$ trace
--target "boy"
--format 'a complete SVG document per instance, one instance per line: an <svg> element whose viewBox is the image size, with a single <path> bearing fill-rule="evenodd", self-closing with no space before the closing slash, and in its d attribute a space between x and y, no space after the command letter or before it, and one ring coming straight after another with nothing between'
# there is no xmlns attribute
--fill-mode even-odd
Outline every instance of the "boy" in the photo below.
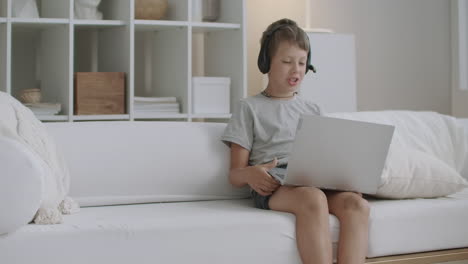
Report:
<svg viewBox="0 0 468 264"><path fill-rule="evenodd" d="M231 164L229 179L232 185L239 187L247 185L251 187L253 199L257 208L288 212L296 215L296 237L299 253L303 263L332 263L332 247L329 230L329 213L334 214L340 221L340 233L337 257L338 263L364 263L367 250L369 207L367 202L361 194L350 192L334 192L311 187L300 187L282 186L268 174L268 170L277 167L286 168L288 161L288 156L294 139L299 118L304 113L321 115L320 107L297 96L297 90L308 69L315 71L310 62L310 52L308 36L293 20L282 19L271 24L262 35L258 65L261 72L268 74L269 80L266 89L257 95L241 100L238 110L233 115L221 139L231 147Z"/></svg>

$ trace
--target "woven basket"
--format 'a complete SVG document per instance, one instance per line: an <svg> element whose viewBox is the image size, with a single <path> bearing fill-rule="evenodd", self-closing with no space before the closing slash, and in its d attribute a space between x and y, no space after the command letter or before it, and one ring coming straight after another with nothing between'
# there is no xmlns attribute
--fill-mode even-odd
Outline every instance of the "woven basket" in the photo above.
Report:
<svg viewBox="0 0 468 264"><path fill-rule="evenodd" d="M32 89L27 89L21 90L19 97L20 101L23 103L39 103L41 100L41 90L37 88L30 88Z"/></svg>
<svg viewBox="0 0 468 264"><path fill-rule="evenodd" d="M155 20L159 20L165 17L168 7L168 1L166 0L135 0L135 19Z"/></svg>

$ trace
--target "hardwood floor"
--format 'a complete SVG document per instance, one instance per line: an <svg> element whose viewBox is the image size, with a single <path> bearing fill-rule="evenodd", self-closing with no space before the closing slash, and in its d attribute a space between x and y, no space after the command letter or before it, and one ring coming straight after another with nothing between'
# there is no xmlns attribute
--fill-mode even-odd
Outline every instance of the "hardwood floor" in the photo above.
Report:
<svg viewBox="0 0 468 264"><path fill-rule="evenodd" d="M371 264L442 264L440 263L449 264L468 264L468 248L457 249L436 251L421 253L400 255L385 257L373 258L367 259L366 263Z"/></svg>

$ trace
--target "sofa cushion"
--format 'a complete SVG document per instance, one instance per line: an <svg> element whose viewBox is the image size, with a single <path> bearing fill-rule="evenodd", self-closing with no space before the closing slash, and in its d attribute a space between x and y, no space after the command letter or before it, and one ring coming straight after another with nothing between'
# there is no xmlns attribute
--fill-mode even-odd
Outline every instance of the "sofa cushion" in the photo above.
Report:
<svg viewBox="0 0 468 264"><path fill-rule="evenodd" d="M261 263L283 264L288 263L300 263L295 237L295 219L292 214L256 209L250 199L234 200L167 203L92 207L83 208L79 214L65 216L64 225L40 226L30 225L22 229L12 237L0 238L0 263L33 263L38 261L49 264L63 263L65 258L67 264L97 263L126 264L131 263L188 263L197 264L218 263L222 264ZM339 224L335 216L330 216L332 242L338 241ZM24 249L28 249L26 255Z"/></svg>
<svg viewBox="0 0 468 264"><path fill-rule="evenodd" d="M468 247L468 228L465 227L468 220L468 188L449 196L430 199L381 200L370 200L371 209L369 233L369 242L368 257L375 257L419 252Z"/></svg>
<svg viewBox="0 0 468 264"><path fill-rule="evenodd" d="M240 189L232 187L228 181L229 161L229 148L219 140L226 124L215 123L177 122L141 122L117 121L115 122L56 123L47 123L46 126L66 158L71 174L70 195L83 206L176 201L185 201L241 198L249 196L247 188Z"/></svg>
<svg viewBox="0 0 468 264"><path fill-rule="evenodd" d="M47 226L29 225L22 228L12 236L0 237L0 263L33 263L40 259L41 263L54 264L62 264L66 258L66 264L97 263L107 263L120 264L137 262L142 263L216 263L231 264L246 263L299 264L300 260L297 251L295 229L295 219L292 214L254 208L251 199L234 200L168 203L91 207L83 208L79 214L65 216L64 224ZM468 217L468 189L447 198L404 200L370 200L371 207L368 256L375 257L396 254L402 254L442 249L468 247L468 231L466 224ZM339 223L336 217L329 215L331 239L335 249L339 234Z"/></svg>
<svg viewBox="0 0 468 264"><path fill-rule="evenodd" d="M0 164L2 181L0 185L0 210L1 214L0 221L0 234L9 233L26 224L32 220L41 203L42 185L42 181L45 173L44 166L45 166L37 156L23 144L11 139L4 137L0 137Z"/></svg>
<svg viewBox="0 0 468 264"><path fill-rule="evenodd" d="M410 148L394 145L390 150L388 154L387 162L379 189L376 196L380 197L397 199L402 198L429 198L445 196L459 191L468 186L468 182L451 166L439 159L427 153Z"/></svg>

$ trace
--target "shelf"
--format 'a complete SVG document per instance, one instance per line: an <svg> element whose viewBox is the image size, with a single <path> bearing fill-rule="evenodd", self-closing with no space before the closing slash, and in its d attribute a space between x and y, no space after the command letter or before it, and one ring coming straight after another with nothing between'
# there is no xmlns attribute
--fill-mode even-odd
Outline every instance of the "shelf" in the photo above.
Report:
<svg viewBox="0 0 468 264"><path fill-rule="evenodd" d="M215 119L227 119L231 118L231 114L192 114L191 116L192 118Z"/></svg>
<svg viewBox="0 0 468 264"><path fill-rule="evenodd" d="M135 30L140 31L144 31L148 30L152 31L157 30L164 30L176 28L181 28L188 27L189 23L185 21L179 21L159 20L135 20L134 24L135 26Z"/></svg>
<svg viewBox="0 0 468 264"><path fill-rule="evenodd" d="M95 28L120 26L124 26L127 25L127 22L120 20L72 20L72 23L76 26L74 27L85 28Z"/></svg>
<svg viewBox="0 0 468 264"><path fill-rule="evenodd" d="M101 24L99 25L81 25L76 27L74 31L74 72L125 72L127 77L131 66L128 57L123 50L129 50L130 42L130 37L126 27L119 26L108 24ZM126 87L129 87L127 80Z"/></svg>
<svg viewBox="0 0 468 264"><path fill-rule="evenodd" d="M4 24L0 23L0 91L7 92L8 92L7 75L8 64L7 61L8 54L7 49L8 44L7 29L7 24Z"/></svg>
<svg viewBox="0 0 468 264"><path fill-rule="evenodd" d="M109 120L129 120L130 118L131 117L127 114L123 115L74 115L72 116L72 120L77 121L90 121Z"/></svg>
<svg viewBox="0 0 468 264"><path fill-rule="evenodd" d="M134 118L137 119L181 119L188 118L188 115L186 114L177 114L157 113L144 113L134 112Z"/></svg>
<svg viewBox="0 0 468 264"><path fill-rule="evenodd" d="M64 115L36 115L37 118L42 121L68 121L68 116Z"/></svg>
<svg viewBox="0 0 468 264"><path fill-rule="evenodd" d="M188 66L189 50L188 27L185 28L180 30L142 31L136 31L134 41L134 94L137 96L154 97L176 97L182 113L189 113L188 83L189 65Z"/></svg>
<svg viewBox="0 0 468 264"><path fill-rule="evenodd" d="M196 33L203 33L215 31L224 30L240 29L241 28L240 24L224 23L201 22L200 22L194 22L193 24L192 22L193 32Z"/></svg>
<svg viewBox="0 0 468 264"><path fill-rule="evenodd" d="M243 68L244 68L243 55L244 46L240 43L237 45L231 45L238 40L243 38L243 32L242 28L239 24L217 23L207 23L202 22L193 24L192 45L192 76L219 77L226 77L230 78L230 85L228 95L230 112L234 112L238 100L245 97L244 89L245 83ZM192 99L196 99L195 92L195 87L192 83ZM200 106L192 105L192 110L196 109ZM196 100L192 100L192 104L197 104ZM200 115L201 119L206 115ZM196 112L193 114L197 117Z"/></svg>
<svg viewBox="0 0 468 264"><path fill-rule="evenodd" d="M0 0L0 17L7 17L8 1L9 0Z"/></svg>
<svg viewBox="0 0 468 264"><path fill-rule="evenodd" d="M40 27L44 25L52 25L61 24L68 25L69 21L68 19L54 18L11 18L11 21L14 26L15 24L22 25L27 25L36 26L36 25Z"/></svg>
<svg viewBox="0 0 468 264"><path fill-rule="evenodd" d="M11 44L10 81L9 91L15 96L19 94L23 89L36 88L41 88L42 101L47 102L60 103L62 106L62 113L67 116L69 112L69 92L70 48L69 42L70 32L69 27L61 24L51 23L49 19L40 19L40 22L49 21L43 24L34 23L32 24L27 23L13 24L11 31Z"/></svg>
<svg viewBox="0 0 468 264"><path fill-rule="evenodd" d="M220 0L220 12L217 20L212 22L201 21L201 17L193 15L196 7L193 0L169 0L167 12L161 20L136 19L134 12L136 0L101 0L97 10L102 16L74 10L77 0L36 0L39 18L23 18L24 14L15 14L13 7L17 0L0 0L0 90L16 97L23 89L40 88L43 102L60 103L62 108L60 115L37 116L40 120L54 122L73 122L105 120L161 120L166 121L173 120L190 122L194 119L213 120L220 123L230 118L231 114L195 114L193 106L194 90L192 86L192 76L227 77L231 79L229 98L231 107L227 112L235 112L236 102L246 96L246 81L245 0ZM126 111L115 115L79 115L75 113L74 78L76 72L125 72L125 97ZM176 97L180 112L139 112L132 102L135 96L154 97Z"/></svg>

